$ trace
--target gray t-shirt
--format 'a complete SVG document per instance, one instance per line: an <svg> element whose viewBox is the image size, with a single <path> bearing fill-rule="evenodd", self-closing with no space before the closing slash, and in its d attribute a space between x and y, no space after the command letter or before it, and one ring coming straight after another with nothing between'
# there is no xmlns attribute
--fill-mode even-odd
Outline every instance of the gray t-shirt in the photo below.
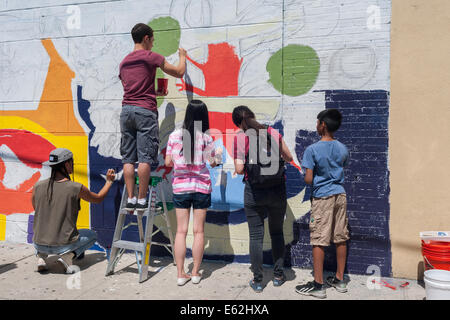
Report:
<svg viewBox="0 0 450 320"><path fill-rule="evenodd" d="M82 186L82 184L72 181L54 182L52 200L48 202L47 191L50 179L40 181L34 185L34 190L33 201L35 210L33 230L34 234L33 238L33 242L39 245L58 246L70 244L78 240L79 234L76 225L80 204L79 194Z"/></svg>

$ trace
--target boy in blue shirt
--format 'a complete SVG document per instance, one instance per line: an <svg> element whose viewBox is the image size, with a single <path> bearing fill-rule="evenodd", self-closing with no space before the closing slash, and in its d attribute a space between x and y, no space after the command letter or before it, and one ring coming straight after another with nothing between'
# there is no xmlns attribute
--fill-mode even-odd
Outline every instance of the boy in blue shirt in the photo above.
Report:
<svg viewBox="0 0 450 320"><path fill-rule="evenodd" d="M305 182L312 185L310 232L313 260L314 280L306 284L296 286L296 292L303 295L308 295L320 298L326 298L326 292L323 280L324 247L329 246L331 241L336 244L337 268L335 276L327 278L327 283L331 286L335 287L338 292L347 292L346 284L343 280L347 250L346 241L349 240L348 219L346 212L346 194L343 186L344 178L344 171L343 167L347 165L348 159L348 151L345 145L334 139L334 134L341 125L342 117L341 113L335 109L328 109L319 113L317 117L317 132L321 136L321 140L307 147L304 153L302 165L305 170Z"/></svg>

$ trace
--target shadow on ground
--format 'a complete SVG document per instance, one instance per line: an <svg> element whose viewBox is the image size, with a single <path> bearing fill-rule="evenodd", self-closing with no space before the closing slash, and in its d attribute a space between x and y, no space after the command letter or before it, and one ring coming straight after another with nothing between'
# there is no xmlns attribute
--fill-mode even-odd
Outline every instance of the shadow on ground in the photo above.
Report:
<svg viewBox="0 0 450 320"><path fill-rule="evenodd" d="M162 259L154 258L152 261L150 258L149 264L148 277L144 282L148 281L150 279L157 274L158 274L161 269L173 264L173 260L167 259ZM113 274L133 273L137 275L139 275L139 271L136 260L133 262L124 267L119 269L116 267ZM154 271L150 270L152 269L157 269Z"/></svg>
<svg viewBox="0 0 450 320"><path fill-rule="evenodd" d="M210 260L202 262L200 269L200 273L202 276L203 280L207 279L213 275L213 273L214 273L223 268L228 264L223 262L208 261ZM192 262L188 265L187 269L187 273L192 273L193 266L194 266L193 262Z"/></svg>
<svg viewBox="0 0 450 320"><path fill-rule="evenodd" d="M10 271L17 268L17 267L16 263L8 263L10 264L6 264L0 265L0 274L2 274L6 272Z"/></svg>

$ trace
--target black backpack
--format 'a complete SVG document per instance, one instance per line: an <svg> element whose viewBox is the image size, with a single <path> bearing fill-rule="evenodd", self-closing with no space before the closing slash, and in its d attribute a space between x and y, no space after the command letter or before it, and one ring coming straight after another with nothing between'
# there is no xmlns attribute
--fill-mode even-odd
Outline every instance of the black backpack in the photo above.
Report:
<svg viewBox="0 0 450 320"><path fill-rule="evenodd" d="M261 136L257 135L255 130L248 130L246 133L249 139L249 151L245 157L244 169L247 176L247 180L252 188L259 189L278 186L285 183L285 162L281 156L281 135L279 143L272 143L273 138L266 127L266 133ZM278 157L272 168L271 154L278 152ZM256 142L256 150L254 146ZM264 141L267 144L264 146Z"/></svg>

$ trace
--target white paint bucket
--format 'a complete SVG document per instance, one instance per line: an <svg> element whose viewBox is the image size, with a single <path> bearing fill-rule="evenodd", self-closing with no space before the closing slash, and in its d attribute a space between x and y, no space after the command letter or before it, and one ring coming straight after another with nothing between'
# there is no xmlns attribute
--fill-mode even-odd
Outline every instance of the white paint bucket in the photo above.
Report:
<svg viewBox="0 0 450 320"><path fill-rule="evenodd" d="M427 300L450 300L450 271L437 269L432 269L424 272L424 279L425 283L426 295Z"/></svg>

